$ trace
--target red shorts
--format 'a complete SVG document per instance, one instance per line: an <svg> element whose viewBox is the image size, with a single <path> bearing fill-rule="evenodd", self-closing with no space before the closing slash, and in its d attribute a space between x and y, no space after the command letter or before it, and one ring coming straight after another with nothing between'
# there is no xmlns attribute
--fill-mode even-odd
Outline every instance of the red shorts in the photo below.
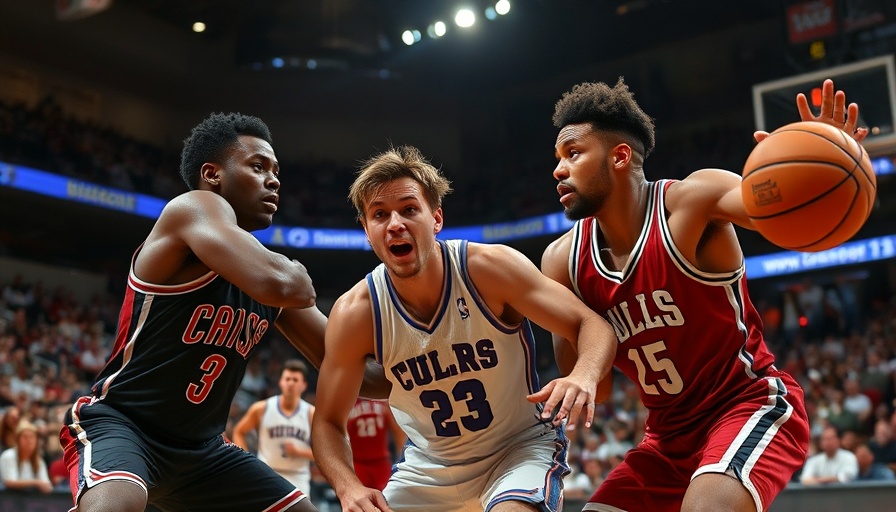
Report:
<svg viewBox="0 0 896 512"><path fill-rule="evenodd" d="M791 376L776 371L755 382L733 401L719 406L724 412L704 429L667 435L662 438L649 433L636 448L629 451L622 463L614 469L585 506L584 510L605 510L595 505L600 504L627 511L649 510L659 512L680 510L684 495L692 478L703 473L734 473L752 495L758 512L767 510L774 498L787 484L795 471L802 467L806 459L810 434L802 390Z"/></svg>
<svg viewBox="0 0 896 512"><path fill-rule="evenodd" d="M355 473L363 484L367 487L383 490L392 474L392 464L389 459L385 458L384 459L365 461L358 460L354 461L354 465Z"/></svg>

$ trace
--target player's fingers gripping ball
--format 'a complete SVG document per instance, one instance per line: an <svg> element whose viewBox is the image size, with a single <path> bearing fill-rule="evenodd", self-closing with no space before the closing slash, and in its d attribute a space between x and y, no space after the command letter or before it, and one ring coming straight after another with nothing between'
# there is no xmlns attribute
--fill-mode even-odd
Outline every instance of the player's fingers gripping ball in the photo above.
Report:
<svg viewBox="0 0 896 512"><path fill-rule="evenodd" d="M772 243L786 249L808 252L820 251L834 247L848 240L857 233L869 216L876 197L876 178L868 155L862 146L842 130L821 122L808 121L789 124L776 130L756 146L748 157L743 170L741 190L746 211L756 230Z"/></svg>

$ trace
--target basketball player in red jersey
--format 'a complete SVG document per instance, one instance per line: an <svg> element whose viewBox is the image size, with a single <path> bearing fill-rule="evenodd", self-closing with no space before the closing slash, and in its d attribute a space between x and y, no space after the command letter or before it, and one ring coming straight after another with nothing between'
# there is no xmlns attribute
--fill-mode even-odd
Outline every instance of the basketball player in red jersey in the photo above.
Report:
<svg viewBox="0 0 896 512"><path fill-rule="evenodd" d="M577 221L573 228L545 249L542 264L544 273L568 287L613 324L619 342L614 364L639 386L641 399L649 411L644 439L607 478L583 509L589 511L764 511L806 459L810 431L800 388L791 376L775 368L774 359L763 341L760 318L747 295L743 256L733 225L751 228L741 198L740 175L717 169L700 169L681 181L646 181L642 164L654 146L654 123L637 104L621 78L613 88L603 83L580 83L558 101L552 121L560 130L555 145L558 164L553 173L567 218ZM823 83L821 114L814 117L803 94L796 99L802 121L820 121L842 129L861 142L868 130L856 128L858 105L845 106L845 95L828 80ZM576 356L568 342L554 338L558 363L564 373ZM758 142L769 135L765 132L755 133Z"/></svg>
<svg viewBox="0 0 896 512"><path fill-rule="evenodd" d="M401 454L406 440L406 436L395 420L387 400L374 400L358 397L349 415L347 426L347 430L352 451L354 469L360 481L367 487L383 490L392 472L392 464ZM394 456L390 450L390 433L392 444L397 452Z"/></svg>
<svg viewBox="0 0 896 512"><path fill-rule="evenodd" d="M163 510L218 511L316 511L304 494L260 460L222 438L230 406L254 349L275 325L315 367L323 360L326 317L315 307L315 291L304 265L263 247L249 232L270 226L279 201L279 167L267 126L257 117L223 113L210 116L194 128L184 144L180 171L190 190L170 201L133 257L113 352L88 396L79 398L69 411L60 436L72 484L75 511L143 512L148 502Z"/></svg>

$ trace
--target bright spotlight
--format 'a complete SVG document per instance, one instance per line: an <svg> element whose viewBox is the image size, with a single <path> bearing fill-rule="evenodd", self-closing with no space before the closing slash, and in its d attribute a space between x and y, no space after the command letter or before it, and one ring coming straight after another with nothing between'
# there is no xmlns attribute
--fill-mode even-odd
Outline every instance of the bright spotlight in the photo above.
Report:
<svg viewBox="0 0 896 512"><path fill-rule="evenodd" d="M511 4L509 0L499 0L495 5L495 10L499 15L503 15L507 14L510 10Z"/></svg>
<svg viewBox="0 0 896 512"><path fill-rule="evenodd" d="M433 39L438 38L444 36L447 30L446 24L442 21L438 21L428 26L427 31L428 36Z"/></svg>
<svg viewBox="0 0 896 512"><path fill-rule="evenodd" d="M455 18L455 23L459 26L465 28L471 27L475 23L476 19L475 13L469 9L465 8L457 11Z"/></svg>
<svg viewBox="0 0 896 512"><path fill-rule="evenodd" d="M195 22L192 27L193 31L197 33L205 32L206 28L206 27L205 23L201 22Z"/></svg>
<svg viewBox="0 0 896 512"><path fill-rule="evenodd" d="M405 30L402 34L401 38L404 43L409 46L414 44L415 43L415 39L412 31L410 30Z"/></svg>

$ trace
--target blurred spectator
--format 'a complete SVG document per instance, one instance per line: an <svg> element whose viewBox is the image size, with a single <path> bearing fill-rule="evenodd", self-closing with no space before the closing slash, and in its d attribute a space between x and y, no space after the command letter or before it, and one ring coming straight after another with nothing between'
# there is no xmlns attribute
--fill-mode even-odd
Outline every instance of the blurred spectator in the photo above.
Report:
<svg viewBox="0 0 896 512"><path fill-rule="evenodd" d="M6 409L0 422L0 450L5 450L14 447L16 443L16 429L21 419L21 412L17 406L11 406Z"/></svg>
<svg viewBox="0 0 896 512"><path fill-rule="evenodd" d="M867 444L861 444L856 447L855 454L857 459L859 470L857 480L862 481L895 481L894 472L886 465L875 461L874 455Z"/></svg>
<svg viewBox="0 0 896 512"><path fill-rule="evenodd" d="M595 458L581 460L577 458L569 460L570 472L564 479L564 490L563 488L564 499L570 501L587 501L592 495L604 478L603 468L601 462Z"/></svg>
<svg viewBox="0 0 896 512"><path fill-rule="evenodd" d="M870 398L862 392L860 383L857 377L849 377L843 383L844 389L843 408L855 415L859 422L861 427L861 432L867 433L867 427L870 426L870 420L873 410L873 404Z"/></svg>
<svg viewBox="0 0 896 512"><path fill-rule="evenodd" d="M16 428L16 446L3 451L0 455L0 477L6 489L16 491L38 491L45 494L52 491L52 484L49 478L46 465L40 452L37 426L23 419Z"/></svg>
<svg viewBox="0 0 896 512"><path fill-rule="evenodd" d="M823 431L819 440L819 446L820 452L808 458L801 472L800 483L807 485L812 485L849 482L855 480L858 474L858 463L855 454L842 448L840 444L840 435L835 427L827 427Z"/></svg>
<svg viewBox="0 0 896 512"><path fill-rule="evenodd" d="M881 419L875 422L873 437L868 443L869 448L872 452L876 461L886 465L896 472L896 438L894 438L894 430L889 420L885 419Z"/></svg>

